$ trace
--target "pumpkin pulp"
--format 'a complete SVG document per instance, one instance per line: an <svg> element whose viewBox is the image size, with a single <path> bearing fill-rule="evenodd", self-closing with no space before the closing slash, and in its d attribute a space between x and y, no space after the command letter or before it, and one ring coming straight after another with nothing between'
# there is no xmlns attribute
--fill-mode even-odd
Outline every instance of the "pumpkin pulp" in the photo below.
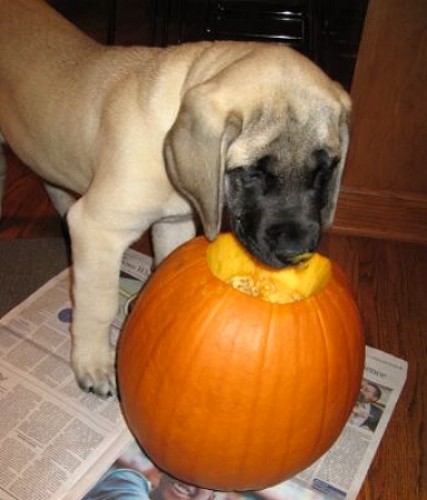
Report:
<svg viewBox="0 0 427 500"><path fill-rule="evenodd" d="M306 254L304 261L294 266L278 270L267 266L258 261L247 252L244 248L229 232L218 236L207 248L207 259L208 267L215 277L244 293L257 297L269 302L283 304L295 302L310 297L323 289L331 278L332 268L330 260L317 253L311 254Z"/></svg>

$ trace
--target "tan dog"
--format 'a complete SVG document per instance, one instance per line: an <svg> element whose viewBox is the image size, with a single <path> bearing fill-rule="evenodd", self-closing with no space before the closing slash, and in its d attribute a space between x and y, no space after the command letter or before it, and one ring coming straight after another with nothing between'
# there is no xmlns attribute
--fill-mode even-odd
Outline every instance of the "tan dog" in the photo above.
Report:
<svg viewBox="0 0 427 500"><path fill-rule="evenodd" d="M109 328L117 309L119 268L124 250L152 225L156 263L161 261L171 250L195 234L193 206L200 217L207 236L213 240L219 231L223 206L227 208L232 229L247 249L267 264L278 267L295 262L302 253L315 250L321 230L332 223L348 142L349 96L306 58L281 45L231 42L203 42L164 49L105 47L89 39L40 0L0 0L0 131L15 153L48 182L82 195L68 213L74 263L72 345L72 363L81 388L105 396L115 392L114 357L109 344ZM5 162L0 159L0 171L5 172Z"/></svg>

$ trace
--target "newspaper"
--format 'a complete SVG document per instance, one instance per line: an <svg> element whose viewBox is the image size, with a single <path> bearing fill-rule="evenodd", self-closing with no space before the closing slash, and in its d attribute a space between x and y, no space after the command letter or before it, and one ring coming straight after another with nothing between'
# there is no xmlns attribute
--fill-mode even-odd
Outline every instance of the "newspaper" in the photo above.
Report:
<svg viewBox="0 0 427 500"><path fill-rule="evenodd" d="M69 365L70 340L69 327L72 312L71 308L69 270L65 270L54 278L0 320L0 500L10 500L78 499L103 474L132 438L125 425L117 399L104 400L81 391L77 386L74 375ZM112 328L112 340L116 341L130 302L150 274L151 258L129 249L123 260L120 284L120 309Z"/></svg>
<svg viewBox="0 0 427 500"><path fill-rule="evenodd" d="M107 499L119 476L121 487L129 480L129 488L138 488L141 500L151 494L157 498L163 498L162 489L175 488L183 495L190 487L171 480L151 463L135 443L125 424L117 399L104 400L79 390L68 362L70 348L69 327L71 312L69 270L65 270L10 312L0 322L0 500L82 500ZM367 346L365 371L359 399L341 435L329 451L310 467L293 478L266 490L248 493L215 492L216 499L231 500L259 497L274 500L356 498L393 412L406 379L407 362ZM120 290L120 309L112 328L112 340L116 341L132 300L149 276L152 263L149 257L129 249L123 260Z"/></svg>

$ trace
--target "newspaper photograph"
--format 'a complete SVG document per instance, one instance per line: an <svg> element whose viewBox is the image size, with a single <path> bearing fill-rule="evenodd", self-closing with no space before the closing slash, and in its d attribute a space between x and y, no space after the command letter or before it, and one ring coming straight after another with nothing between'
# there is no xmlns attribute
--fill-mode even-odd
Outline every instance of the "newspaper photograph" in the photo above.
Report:
<svg viewBox="0 0 427 500"><path fill-rule="evenodd" d="M0 320L0 500L108 500L115 493L123 492L123 497L159 500L170 498L171 487L183 499L197 496L200 500L212 498L231 500L262 498L267 500L356 499L392 415L406 379L407 362L367 346L365 369L358 399L343 431L331 449L307 469L291 479L263 491L242 493L204 490L181 483L160 472L142 452L127 429L117 399L101 399L92 394L86 394L79 389L69 363L70 342L69 329L72 313L70 294L70 270L65 270L50 281ZM152 264L151 258L129 249L124 258L120 282L120 307L111 332L113 342L117 341L121 327L140 289L150 275Z"/></svg>

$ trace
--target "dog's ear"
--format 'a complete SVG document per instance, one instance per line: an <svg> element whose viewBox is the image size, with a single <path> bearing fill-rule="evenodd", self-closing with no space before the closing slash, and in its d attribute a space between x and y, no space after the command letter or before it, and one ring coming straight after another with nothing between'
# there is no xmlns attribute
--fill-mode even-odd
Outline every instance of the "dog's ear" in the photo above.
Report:
<svg viewBox="0 0 427 500"><path fill-rule="evenodd" d="M341 181L347 155L349 143L349 132L351 108L351 102L348 94L337 85L339 91L340 99L342 107L337 126L338 130L340 160L334 171L326 189L327 189L326 198L326 203L324 207L321 211L321 219L322 227L325 229L329 228L332 224L334 219L337 203Z"/></svg>
<svg viewBox="0 0 427 500"><path fill-rule="evenodd" d="M229 146L240 133L242 121L221 98L220 91L211 84L205 83L189 90L184 96L179 112L173 126L167 135L164 146L164 152L167 171L174 186L193 203L200 216L206 236L211 240L215 238L220 230L224 193L224 173L226 165L226 154Z"/></svg>

